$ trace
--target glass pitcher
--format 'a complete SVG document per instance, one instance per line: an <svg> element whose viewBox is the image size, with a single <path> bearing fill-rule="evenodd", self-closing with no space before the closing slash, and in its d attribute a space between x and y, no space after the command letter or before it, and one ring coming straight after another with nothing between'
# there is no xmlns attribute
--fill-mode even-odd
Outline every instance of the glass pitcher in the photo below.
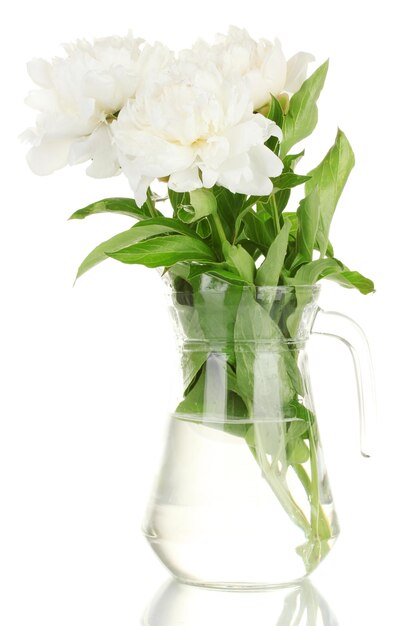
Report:
<svg viewBox="0 0 414 626"><path fill-rule="evenodd" d="M183 396L170 418L163 459L147 509L143 530L153 549L172 574L182 582L219 588L262 588L293 583L311 573L330 551L340 531L324 459L311 389L306 346L311 332L337 336L349 346L355 363L361 420L361 449L364 456L369 456L367 437L368 423L375 414L372 369L368 345L362 331L352 320L338 313L322 311L317 305L320 286L300 286L254 287L227 283L205 273L190 280L177 276L169 283L169 304L179 342L183 375Z"/></svg>

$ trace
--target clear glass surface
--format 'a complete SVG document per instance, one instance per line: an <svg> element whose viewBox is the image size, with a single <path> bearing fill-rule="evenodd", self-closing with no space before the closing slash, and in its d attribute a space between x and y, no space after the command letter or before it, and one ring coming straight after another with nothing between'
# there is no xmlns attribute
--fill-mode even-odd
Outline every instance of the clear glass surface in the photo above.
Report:
<svg viewBox="0 0 414 626"><path fill-rule="evenodd" d="M314 570L330 551L340 531L329 483L312 395L306 345L317 315L319 287L249 287L227 284L202 274L195 286L181 277L175 278L169 293L169 300L181 351L183 375L183 392L181 400L170 416L162 464L154 485L143 527L146 537L159 558L180 581L198 585L233 589L273 587L300 580ZM362 372L357 371L363 389Z"/></svg>
<svg viewBox="0 0 414 626"><path fill-rule="evenodd" d="M176 581L169 581L160 588L145 611L141 621L142 626L228 626L233 623L242 626L338 626L338 622L327 602L309 581L306 580L297 585L272 590L244 593L227 593L180 584Z"/></svg>

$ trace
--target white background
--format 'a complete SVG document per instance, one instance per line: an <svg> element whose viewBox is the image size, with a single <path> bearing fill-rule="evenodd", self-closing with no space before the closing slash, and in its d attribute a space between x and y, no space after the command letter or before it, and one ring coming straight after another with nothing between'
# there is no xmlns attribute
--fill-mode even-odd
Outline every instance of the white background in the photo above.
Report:
<svg viewBox="0 0 414 626"><path fill-rule="evenodd" d="M320 125L308 145L302 173L317 163L334 140L337 124L345 131L355 150L357 163L334 219L332 237L338 258L376 280L377 293L367 297L328 285L322 297L323 306L347 312L364 326L371 345L377 375L380 437L376 457L368 461L359 456L357 413L352 367L345 347L321 340L314 349L314 384L326 457L343 533L333 552L311 579L337 615L340 626L407 624L412 623L413 497L412 316L412 147L414 143L412 102L413 50L409 2L262 1L256 2L176 0L168 3L119 0L115 3L39 1L6 3L1 20L2 66L0 264L1 277L0 612L1 626L137 625L146 605L167 575L141 537L140 526L162 436L163 417L170 409L177 379L174 341L164 302L161 282L156 272L107 261L71 288L77 265L95 244L128 226L129 218L96 216L85 222L66 222L73 211L101 197L130 194L125 179L98 181L85 177L82 166L37 179L28 169L17 135L34 121L34 113L22 104L30 85L24 63L34 56L50 57L60 53L59 44L76 38L123 34L131 27L136 35L178 47L190 44L199 34L208 37L232 23L248 27L254 36L279 37L288 56L300 49L313 52L320 63L330 56L332 66L320 102ZM171 613L168 626L179 626ZM201 623L196 614L189 623Z"/></svg>

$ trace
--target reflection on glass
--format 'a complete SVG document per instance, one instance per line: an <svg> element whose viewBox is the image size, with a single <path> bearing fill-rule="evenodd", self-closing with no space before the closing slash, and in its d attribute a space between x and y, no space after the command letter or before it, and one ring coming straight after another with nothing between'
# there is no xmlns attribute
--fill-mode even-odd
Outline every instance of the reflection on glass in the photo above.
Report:
<svg viewBox="0 0 414 626"><path fill-rule="evenodd" d="M142 617L141 626L228 626L232 624L239 626L338 626L338 622L327 603L307 579L294 586L261 591L238 592L207 589L183 584L171 579L158 591Z"/></svg>

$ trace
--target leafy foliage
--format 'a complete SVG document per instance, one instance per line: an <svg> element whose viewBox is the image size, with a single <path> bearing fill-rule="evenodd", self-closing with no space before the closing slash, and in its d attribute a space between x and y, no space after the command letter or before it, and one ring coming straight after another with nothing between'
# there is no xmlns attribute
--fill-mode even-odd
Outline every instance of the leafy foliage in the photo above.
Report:
<svg viewBox="0 0 414 626"><path fill-rule="evenodd" d="M194 261L210 261L216 259L210 248L200 239L181 234L179 235L159 236L150 238L113 252L105 252L108 256L128 264L141 264L152 268L166 266L170 266L183 261L189 262Z"/></svg>
<svg viewBox="0 0 414 626"><path fill-rule="evenodd" d="M277 286L283 266L287 250L289 238L289 233L291 225L289 221L286 220L283 227L269 248L268 254L259 269L258 268L256 283L259 285L264 285Z"/></svg>
<svg viewBox="0 0 414 626"><path fill-rule="evenodd" d="M193 232L186 226L179 221L170 218L160 217L158 218L149 218L143 221L136 223L131 229L122 232L108 240L98 245L84 260L78 269L77 278L96 265L108 258L109 255L144 240L161 234L176 233L186 234L192 236Z"/></svg>
<svg viewBox="0 0 414 626"><path fill-rule="evenodd" d="M138 219L147 219L154 216L154 212L159 215L163 215L160 212L152 208L148 202L144 203L142 207L138 207L134 199L117 197L115 198L107 198L91 204L73 213L69 219L83 219L93 214L104 213L121 214Z"/></svg>
<svg viewBox="0 0 414 626"><path fill-rule="evenodd" d="M310 179L306 183L305 187L308 194L315 188L318 188L320 217L317 238L320 252L322 257L326 252L328 244L329 231L333 215L342 192L355 162L354 154L348 140L342 131L338 130L334 145L330 149L325 157L317 167L309 173Z"/></svg>
<svg viewBox="0 0 414 626"><path fill-rule="evenodd" d="M293 95L291 99L288 112L283 121L283 139L281 145L281 156L284 157L292 147L312 133L318 121L318 113L316 103L324 85L328 69L329 63L327 60L323 65L316 70L302 85L298 92Z"/></svg>
<svg viewBox="0 0 414 626"><path fill-rule="evenodd" d="M156 198L149 190L146 203L139 209L131 198L108 198L92 204L74 213L70 219L81 219L97 213L123 214L137 220L135 225L96 247L85 259L78 270L78 277L108 257L127 263L169 268L172 276L178 264L188 264L192 278L207 273L213 278L232 284L245 285L311 285L325 277L347 288L355 288L365 294L375 290L372 281L335 259L329 233L333 216L349 175L354 165L354 155L346 135L339 129L334 143L320 163L306 175L294 172L305 151L289 153L290 149L309 135L316 125L318 116L317 102L326 78L328 67L328 60L307 79L289 101L284 97L283 104L272 95L266 116L283 129L282 141L272 136L267 145L283 159L283 173L272 179L273 189L269 196L246 196L216 185L210 189L199 189L189 192L175 192L169 188L168 195L173 211L173 218L164 217ZM287 209L292 188L304 186L304 196L295 212Z"/></svg>

